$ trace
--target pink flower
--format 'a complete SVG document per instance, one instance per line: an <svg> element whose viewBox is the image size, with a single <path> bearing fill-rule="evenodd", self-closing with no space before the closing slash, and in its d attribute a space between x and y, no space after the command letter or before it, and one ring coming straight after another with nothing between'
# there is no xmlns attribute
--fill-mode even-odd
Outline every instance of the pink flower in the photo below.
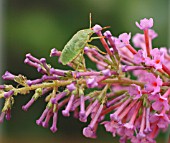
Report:
<svg viewBox="0 0 170 143"><path fill-rule="evenodd" d="M138 27L142 30L150 29L153 25L153 19L152 18L148 19L144 18L145 19L140 20L140 25L137 21L136 24L137 28Z"/></svg>
<svg viewBox="0 0 170 143"><path fill-rule="evenodd" d="M139 81L141 81L145 82L145 75L149 73L145 70L136 70L134 71L133 72L134 76L136 76L137 77Z"/></svg>
<svg viewBox="0 0 170 143"><path fill-rule="evenodd" d="M83 130L83 134L85 137L92 138L96 138L96 132L94 131L95 130L89 127L85 127Z"/></svg>
<svg viewBox="0 0 170 143"><path fill-rule="evenodd" d="M122 48L126 45L118 38L114 37L111 39L113 39L116 46L116 48L120 49L118 48Z"/></svg>
<svg viewBox="0 0 170 143"><path fill-rule="evenodd" d="M140 49L137 53L137 54L134 55L134 62L137 64L144 63L146 58L147 58L147 55L145 51L141 50Z"/></svg>
<svg viewBox="0 0 170 143"><path fill-rule="evenodd" d="M110 31L106 31L103 35L107 38L111 38L112 36L112 35Z"/></svg>
<svg viewBox="0 0 170 143"><path fill-rule="evenodd" d="M96 64L97 69L100 70L104 70L107 69L103 66L99 64Z"/></svg>
<svg viewBox="0 0 170 143"><path fill-rule="evenodd" d="M147 136L143 138L135 137L136 136L132 137L131 142L134 143L156 143L156 141L148 136Z"/></svg>
<svg viewBox="0 0 170 143"><path fill-rule="evenodd" d="M117 133L121 136L127 135L126 136L131 138L132 137L134 133L134 129L123 126L121 128L120 126L117 130Z"/></svg>
<svg viewBox="0 0 170 143"><path fill-rule="evenodd" d="M120 137L119 142L122 143L126 143L128 139L129 138L125 135L124 135Z"/></svg>
<svg viewBox="0 0 170 143"><path fill-rule="evenodd" d="M54 112L53 118L53 122L51 127L50 130L54 133L58 130L57 127L57 121L58 115L58 111L56 112Z"/></svg>
<svg viewBox="0 0 170 143"><path fill-rule="evenodd" d="M145 63L146 65L155 67L156 70L161 69L162 69L162 64L164 61L164 52L161 51L157 48L153 48L155 49L151 50L151 53L152 59L148 58L145 59Z"/></svg>
<svg viewBox="0 0 170 143"><path fill-rule="evenodd" d="M134 97L132 98L134 99L138 99L142 96L141 87L137 85L133 84L131 84L131 86L129 88L129 92L130 96Z"/></svg>
<svg viewBox="0 0 170 143"><path fill-rule="evenodd" d="M141 66L133 66L123 65L122 67L122 71L125 72L129 71L140 70L145 69L145 67Z"/></svg>
<svg viewBox="0 0 170 143"><path fill-rule="evenodd" d="M150 107L149 107L147 108L146 109L146 125L144 131L147 135L149 133L153 130L151 128L149 119L150 115Z"/></svg>
<svg viewBox="0 0 170 143"><path fill-rule="evenodd" d="M126 46L125 48L125 43L124 45L121 41L122 45L116 45L117 48L119 48L118 51L120 55L120 56L130 58L130 60L133 59L134 54L132 54L132 53Z"/></svg>
<svg viewBox="0 0 170 143"><path fill-rule="evenodd" d="M119 40L125 44L125 45L130 43L129 42L129 41L131 37L131 33L127 34L128 33L124 33L120 35L119 36Z"/></svg>
<svg viewBox="0 0 170 143"><path fill-rule="evenodd" d="M145 49L145 39L144 34L142 34L138 33L134 35L132 39L132 41L135 47ZM149 38L152 40L158 36L158 35L154 30L150 29L148 30Z"/></svg>
<svg viewBox="0 0 170 143"><path fill-rule="evenodd" d="M110 69L106 69L101 71L104 76L111 76L111 72Z"/></svg>
<svg viewBox="0 0 170 143"><path fill-rule="evenodd" d="M70 115L70 111L73 104L73 103L75 96L76 95L72 94L69 100L65 109L63 110L62 111L63 116L69 117Z"/></svg>
<svg viewBox="0 0 170 143"><path fill-rule="evenodd" d="M16 75L11 74L10 72L6 71L4 75L1 77L5 80L14 80L15 76Z"/></svg>
<svg viewBox="0 0 170 143"><path fill-rule="evenodd" d="M67 89L71 92L76 89L75 84L74 83L70 83L72 84L67 85Z"/></svg>
<svg viewBox="0 0 170 143"><path fill-rule="evenodd" d="M59 56L58 57L61 55L61 51L59 51L55 48L54 47L51 51L50 55L51 57L55 56Z"/></svg>
<svg viewBox="0 0 170 143"><path fill-rule="evenodd" d="M151 62L157 71L157 69L162 69L162 64L164 61L164 53L160 52L161 51L157 48L156 48L152 50L151 51L152 61Z"/></svg>
<svg viewBox="0 0 170 143"><path fill-rule="evenodd" d="M113 121L105 121L100 124L104 124L104 126L107 132L111 132L114 138L116 136L116 132L117 130L120 126L117 122Z"/></svg>
<svg viewBox="0 0 170 143"><path fill-rule="evenodd" d="M36 101L34 100L36 99L32 98L31 99L27 104L22 106L22 109L25 111L27 111L30 106Z"/></svg>
<svg viewBox="0 0 170 143"><path fill-rule="evenodd" d="M132 41L135 47L141 48L141 47L145 46L145 45L144 41L145 43L144 36L145 35L138 33L134 35L132 39Z"/></svg>
<svg viewBox="0 0 170 143"><path fill-rule="evenodd" d="M166 47L162 47L158 50L161 50L159 51L165 55L168 54L168 51Z"/></svg>
<svg viewBox="0 0 170 143"><path fill-rule="evenodd" d="M86 85L87 83L88 88L93 88L99 85L97 84L99 83L97 83L95 78L90 78L86 80Z"/></svg>
<svg viewBox="0 0 170 143"><path fill-rule="evenodd" d="M103 28L99 25L97 24L92 28L95 33L97 33L101 31L102 29Z"/></svg>
<svg viewBox="0 0 170 143"><path fill-rule="evenodd" d="M151 97L154 96L153 98L148 97L150 98L148 99L154 99L155 101L156 102L152 103L152 108L157 111L161 111L162 109L169 110L169 106L167 98L164 97L159 94L155 95L151 95Z"/></svg>
<svg viewBox="0 0 170 143"><path fill-rule="evenodd" d="M164 113L159 114L155 113L157 114L152 115L150 119L151 124L152 123L156 123L159 128L163 129L167 128L170 122L169 118L168 118L167 114L162 114Z"/></svg>
<svg viewBox="0 0 170 143"><path fill-rule="evenodd" d="M154 30L150 29L149 30L149 36L151 39L155 39L158 35Z"/></svg>
<svg viewBox="0 0 170 143"><path fill-rule="evenodd" d="M152 96L153 95L157 93L160 92L160 86L162 86L162 80L158 75L157 79L152 73L149 73L145 75L145 82L146 80L145 89L146 91L151 92Z"/></svg>

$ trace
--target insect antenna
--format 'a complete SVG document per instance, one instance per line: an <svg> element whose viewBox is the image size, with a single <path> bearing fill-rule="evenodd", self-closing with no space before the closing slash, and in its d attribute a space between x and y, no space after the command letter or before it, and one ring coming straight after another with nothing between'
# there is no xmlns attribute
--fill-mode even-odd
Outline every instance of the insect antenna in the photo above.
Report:
<svg viewBox="0 0 170 143"><path fill-rule="evenodd" d="M91 30L92 21L92 17L90 12L89 14L89 23L90 23L89 27Z"/></svg>

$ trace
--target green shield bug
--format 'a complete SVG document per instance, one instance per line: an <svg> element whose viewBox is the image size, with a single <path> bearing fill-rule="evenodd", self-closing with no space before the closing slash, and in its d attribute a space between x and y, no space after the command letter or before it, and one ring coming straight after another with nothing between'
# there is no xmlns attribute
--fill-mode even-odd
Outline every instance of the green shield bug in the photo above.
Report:
<svg viewBox="0 0 170 143"><path fill-rule="evenodd" d="M64 49L62 51L60 58L61 63L64 65L68 64L68 63L73 61L83 50L84 48L87 44L89 42L93 39L97 39L102 37L95 37L91 38L92 34L94 34L94 30L93 32L92 28L91 28L87 29L84 29L77 32L68 42L64 47ZM91 13L90 15L90 27L91 27Z"/></svg>
<svg viewBox="0 0 170 143"><path fill-rule="evenodd" d="M85 30L81 30L76 33L68 42L64 47L64 49L62 51L60 58L61 63L64 65L66 65L67 64L73 60L81 53L83 49L86 45L89 40L91 35L94 33L93 30L89 29L83 29Z"/></svg>

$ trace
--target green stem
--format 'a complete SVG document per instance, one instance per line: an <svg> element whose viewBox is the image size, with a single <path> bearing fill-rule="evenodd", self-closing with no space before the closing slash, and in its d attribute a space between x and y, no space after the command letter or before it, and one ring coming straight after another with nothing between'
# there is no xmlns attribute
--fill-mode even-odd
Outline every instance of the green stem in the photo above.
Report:
<svg viewBox="0 0 170 143"><path fill-rule="evenodd" d="M107 91L110 86L110 84L107 84L101 92L99 96L97 97L99 100L100 101L103 103L105 103L106 99L106 95Z"/></svg>
<svg viewBox="0 0 170 143"><path fill-rule="evenodd" d="M110 83L111 84L116 83L124 85L123 84L125 85L134 84L138 85L142 87L144 87L144 85L145 83L134 80L133 80L126 78L123 78L119 79L107 79L101 82L104 83Z"/></svg>
<svg viewBox="0 0 170 143"><path fill-rule="evenodd" d="M67 81L58 81L50 83L46 83L38 84L30 86L28 86L16 89L17 88L13 89L13 90L15 94L13 95L16 95L20 93L23 94L21 93L26 93L26 91L29 91L34 90L38 88L45 88L49 87L47 88L53 87L64 86L69 84L73 81L69 80Z"/></svg>

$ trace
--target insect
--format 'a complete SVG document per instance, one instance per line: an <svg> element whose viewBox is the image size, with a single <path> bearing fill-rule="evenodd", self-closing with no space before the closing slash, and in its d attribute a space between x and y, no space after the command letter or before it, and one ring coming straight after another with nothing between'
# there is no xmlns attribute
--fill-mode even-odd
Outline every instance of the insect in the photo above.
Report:
<svg viewBox="0 0 170 143"><path fill-rule="evenodd" d="M62 51L60 58L61 63L64 65L68 64L68 63L73 61L83 50L84 48L87 44L89 42L93 39L97 39L102 37L95 37L91 38L91 37L94 32L92 29L93 28L89 28L90 29L84 29L77 32L68 42L64 47L64 49ZM90 15L90 27L91 27L91 13Z"/></svg>
<svg viewBox="0 0 170 143"><path fill-rule="evenodd" d="M76 33L68 42L64 47L64 49L62 51L60 58L61 63L64 65L68 64L70 62L76 58L82 51L86 45L88 41L89 41L92 34L94 33L92 29L83 29L85 30L81 30Z"/></svg>

